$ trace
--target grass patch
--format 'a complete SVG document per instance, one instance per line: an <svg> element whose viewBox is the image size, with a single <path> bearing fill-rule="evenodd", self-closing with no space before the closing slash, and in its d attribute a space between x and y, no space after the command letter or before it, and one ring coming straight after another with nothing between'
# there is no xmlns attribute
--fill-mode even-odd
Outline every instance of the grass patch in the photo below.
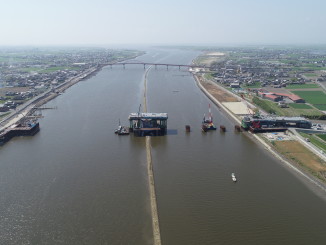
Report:
<svg viewBox="0 0 326 245"><path fill-rule="evenodd" d="M317 134L316 136L320 138L321 139L326 142L326 134Z"/></svg>
<svg viewBox="0 0 326 245"><path fill-rule="evenodd" d="M314 145L320 149L324 151L326 151L326 143L325 143L321 140L319 136L312 134L308 134L300 132L300 135L305 138L309 138L310 142Z"/></svg>
<svg viewBox="0 0 326 245"><path fill-rule="evenodd" d="M0 118L3 118L11 113L12 112L9 112L5 113L1 115L0 114Z"/></svg>
<svg viewBox="0 0 326 245"><path fill-rule="evenodd" d="M273 114L281 115L283 114L277 104L271 101L260 99L260 98L255 96L252 101L262 109L267 112Z"/></svg>
<svg viewBox="0 0 326 245"><path fill-rule="evenodd" d="M312 73L305 73L303 74L307 77L313 77L318 76L316 74Z"/></svg>
<svg viewBox="0 0 326 245"><path fill-rule="evenodd" d="M49 73L61 70L79 70L82 68L76 67L50 67L42 70L40 70L40 73Z"/></svg>
<svg viewBox="0 0 326 245"><path fill-rule="evenodd" d="M301 166L315 176L325 182L326 182L326 166L324 161L316 156L316 155L309 150L300 143L296 141L276 141L275 143L275 147L277 151L287 158L295 162Z"/></svg>
<svg viewBox="0 0 326 245"><path fill-rule="evenodd" d="M287 89L297 89L312 88L317 88L321 87L317 84L293 84L291 85L292 84L286 86Z"/></svg>
<svg viewBox="0 0 326 245"><path fill-rule="evenodd" d="M290 103L289 106L296 109L313 109L312 107L306 104L296 103Z"/></svg>
<svg viewBox="0 0 326 245"><path fill-rule="evenodd" d="M326 104L314 104L314 106L318 109L322 111L326 111Z"/></svg>
<svg viewBox="0 0 326 245"><path fill-rule="evenodd" d="M205 75L204 73L204 78L208 80L213 80L214 78L211 73L206 73Z"/></svg>
<svg viewBox="0 0 326 245"><path fill-rule="evenodd" d="M264 100L258 97L253 97L253 102L262 109L267 112L281 116L309 116L316 117L323 116L324 114L318 110L307 105L303 104L290 104L290 108L280 108L277 103L268 100ZM306 107L304 108L299 108L301 107Z"/></svg>
<svg viewBox="0 0 326 245"><path fill-rule="evenodd" d="M322 91L290 91L304 99L308 102L312 104L326 104L326 94Z"/></svg>
<svg viewBox="0 0 326 245"><path fill-rule="evenodd" d="M262 87L260 82L256 82L253 84L249 85L245 85L242 87L247 88L261 88Z"/></svg>
<svg viewBox="0 0 326 245"><path fill-rule="evenodd" d="M43 68L33 67L29 67L27 68L23 68L19 69L20 71L27 72L38 72L42 70L43 70Z"/></svg>

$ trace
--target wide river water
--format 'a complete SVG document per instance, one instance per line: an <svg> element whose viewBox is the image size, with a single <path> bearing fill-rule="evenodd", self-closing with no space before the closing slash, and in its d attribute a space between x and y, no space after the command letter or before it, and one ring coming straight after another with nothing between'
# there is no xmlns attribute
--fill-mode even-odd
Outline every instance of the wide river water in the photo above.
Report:
<svg viewBox="0 0 326 245"><path fill-rule="evenodd" d="M51 101L46 105L58 109L43 111L44 118L40 119L41 131L33 137L15 138L0 148L0 244L153 244L153 236L147 171L145 139L131 136L118 136L113 133L119 120L127 126L129 112L136 112L143 101L145 69L140 65L127 65L125 70L121 67L106 67L92 77L73 86L62 95ZM248 137L233 131L234 123L214 106L199 89L191 75L183 68L152 67L149 71L147 82L147 104L149 112L167 112L169 116L168 122L169 136L152 138L152 152L159 220L162 243L167 245L196 244L326 244L326 207L324 199L316 194L313 187L300 178ZM186 50L149 49L146 54L136 59L145 62L188 64L200 53ZM214 132L202 133L200 127L203 116L208 110L208 103L211 103L215 124L227 126L227 133ZM232 183L231 172L236 174L238 182ZM191 125L192 133L185 133L186 124Z"/></svg>

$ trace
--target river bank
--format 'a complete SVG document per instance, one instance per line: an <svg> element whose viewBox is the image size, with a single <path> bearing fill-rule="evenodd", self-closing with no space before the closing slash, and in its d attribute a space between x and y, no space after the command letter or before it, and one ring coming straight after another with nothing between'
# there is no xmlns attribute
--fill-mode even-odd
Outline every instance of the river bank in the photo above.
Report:
<svg viewBox="0 0 326 245"><path fill-rule="evenodd" d="M19 106L15 111L11 112L4 116L0 122L0 131L1 131L20 121L23 117L32 115L38 107L40 107L48 102L52 100L61 94L67 89L77 83L90 77L102 70L102 68L108 65L113 64L127 60L136 58L139 56L145 54L143 53L136 55L130 57L125 59L123 58L116 61L112 63L102 64L98 64L90 68L74 77L70 78L66 81L57 86L47 90L43 93Z"/></svg>
<svg viewBox="0 0 326 245"><path fill-rule="evenodd" d="M3 130L23 119L24 117L29 116L34 113L37 108L45 104L58 96L62 93L67 89L80 81L89 77L95 74L100 71L103 67L103 65L99 65L89 69L75 77L74 77L59 85L54 88L49 90L27 102L22 105L3 119L0 124L1 126L0 130Z"/></svg>
<svg viewBox="0 0 326 245"><path fill-rule="evenodd" d="M256 134L253 134L249 132L244 132L246 136L247 136L253 140L261 146L271 154L277 159L285 166L292 171L294 171L300 178L311 183L323 192L323 198L326 192L326 183L319 179L312 173L307 171L304 166L300 166L295 162L289 159L269 143L260 136ZM225 107L220 99L224 97L219 97L220 94L227 94L227 97L232 96L236 101L240 101L240 98L228 91L224 88L215 83L210 82L208 87L207 84L201 76L194 74L194 78L199 88L203 91L205 95L209 97L212 102L232 120L237 124L241 124L241 118L235 115ZM221 93L215 93L218 89Z"/></svg>

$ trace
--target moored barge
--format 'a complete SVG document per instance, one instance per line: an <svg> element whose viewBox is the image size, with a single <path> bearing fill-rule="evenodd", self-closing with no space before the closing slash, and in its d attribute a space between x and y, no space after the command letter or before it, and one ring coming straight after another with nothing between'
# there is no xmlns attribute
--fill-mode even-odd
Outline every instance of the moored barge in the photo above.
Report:
<svg viewBox="0 0 326 245"><path fill-rule="evenodd" d="M0 145L2 145L9 141L11 139L16 136L32 136L36 134L40 129L39 126L39 122L33 121L25 121L27 122L23 122L16 124L15 124L7 128L1 132L0 133Z"/></svg>

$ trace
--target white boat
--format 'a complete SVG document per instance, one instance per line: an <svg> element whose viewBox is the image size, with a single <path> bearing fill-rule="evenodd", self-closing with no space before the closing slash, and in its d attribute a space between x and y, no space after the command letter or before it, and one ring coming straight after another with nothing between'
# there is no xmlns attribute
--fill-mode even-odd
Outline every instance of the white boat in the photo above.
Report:
<svg viewBox="0 0 326 245"><path fill-rule="evenodd" d="M237 180L234 173L231 174L231 175L233 182L236 182Z"/></svg>

